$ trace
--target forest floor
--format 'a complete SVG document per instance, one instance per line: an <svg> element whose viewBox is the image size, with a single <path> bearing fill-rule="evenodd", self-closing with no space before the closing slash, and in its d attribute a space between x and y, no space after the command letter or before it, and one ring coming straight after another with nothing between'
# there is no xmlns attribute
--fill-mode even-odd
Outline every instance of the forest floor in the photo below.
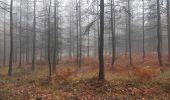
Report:
<svg viewBox="0 0 170 100"><path fill-rule="evenodd" d="M117 60L114 68L110 66L109 62L109 58L105 57L105 67L106 65L105 72L105 80L99 81L97 77L98 75L98 68L97 59L91 58L83 58L83 66L80 68L78 67L69 60L66 60L57 65L57 69L50 79L48 76L48 69L47 65L42 64L38 64L34 72L31 71L31 67L28 65L24 66L21 68L14 67L13 72L13 76L8 78L7 73L8 67L0 67L0 100L170 100L170 71L169 64L164 60L164 71L162 72L158 64L154 58L149 57L145 59L145 63L137 62L133 62L135 67L131 67L126 65L126 58L120 57L121 61ZM124 61L124 65L123 66L122 61ZM139 58L136 56L136 60Z"/></svg>

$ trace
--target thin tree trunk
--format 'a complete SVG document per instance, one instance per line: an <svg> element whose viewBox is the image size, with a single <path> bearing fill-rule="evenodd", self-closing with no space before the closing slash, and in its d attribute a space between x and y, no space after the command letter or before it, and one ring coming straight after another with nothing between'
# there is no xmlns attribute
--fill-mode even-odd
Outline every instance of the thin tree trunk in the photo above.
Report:
<svg viewBox="0 0 170 100"><path fill-rule="evenodd" d="M32 61L32 71L36 70L35 69L35 56L36 42L36 0L34 0L34 13L33 26L33 48Z"/></svg>
<svg viewBox="0 0 170 100"><path fill-rule="evenodd" d="M90 36L89 38L90 32L90 27L88 30L88 44L87 42L88 46L87 53L88 58L90 55L90 38L89 40ZM88 25L89 23L89 14L88 16ZM90 8L88 6L88 10L90 10ZM87 5L89 6L89 4Z"/></svg>
<svg viewBox="0 0 170 100"><path fill-rule="evenodd" d="M14 37L13 37L15 41L14 40L15 44L14 42L15 47L13 53L14 51L14 56L15 62L14 60L15 64L17 64L18 58L18 50L17 52L18 48L17 36L18 30L18 21L17 16L18 18L18 14L17 11L15 16L16 18L15 23L15 27L16 29ZM14 5L17 6L17 4ZM17 9L18 8L14 9L17 10Z"/></svg>
<svg viewBox="0 0 170 100"><path fill-rule="evenodd" d="M78 10L78 1L76 0L76 27L77 41L77 65L79 65L79 29L78 25L79 23Z"/></svg>
<svg viewBox="0 0 170 100"><path fill-rule="evenodd" d="M19 57L19 64L18 68L21 68L22 60L21 62L22 58L22 53L21 55L22 49L22 39L21 41L22 35L21 36L22 32L21 34L22 30L21 31L22 24L22 0L20 0L20 22L19 35L20 48Z"/></svg>
<svg viewBox="0 0 170 100"><path fill-rule="evenodd" d="M129 34L129 53L130 65L132 65L132 58L131 45L131 11L130 4L130 0L128 0L128 12L129 10L128 15L128 25L129 23L128 27L129 26L128 30Z"/></svg>
<svg viewBox="0 0 170 100"><path fill-rule="evenodd" d="M4 9L4 49L3 62L4 67L6 63L6 11Z"/></svg>
<svg viewBox="0 0 170 100"><path fill-rule="evenodd" d="M13 55L13 0L11 0L10 5L10 52L9 63L8 76L11 76L12 74L12 69L13 61L12 63Z"/></svg>
<svg viewBox="0 0 170 100"><path fill-rule="evenodd" d="M170 61L170 21L169 16L170 18L169 11L169 0L167 0L167 23L168 37L168 53L169 63Z"/></svg>
<svg viewBox="0 0 170 100"><path fill-rule="evenodd" d="M57 16L57 8L58 6L57 5L58 1L54 0L54 48L53 61L53 72L55 72L56 68L56 57L57 43L57 36L58 32L57 29L58 31L57 23L58 25L57 19L58 21Z"/></svg>
<svg viewBox="0 0 170 100"><path fill-rule="evenodd" d="M80 32L79 41L79 67L83 66L82 65L82 31L81 18L82 18L81 15L81 0L79 0L79 34Z"/></svg>
<svg viewBox="0 0 170 100"><path fill-rule="evenodd" d="M71 24L72 26L71 21L71 15L70 17L69 21L70 19L69 24L70 24L69 31L69 43L70 41L69 46L69 57L72 58L72 43L73 45L72 40L72 29Z"/></svg>
<svg viewBox="0 0 170 100"><path fill-rule="evenodd" d="M160 66L162 66L162 60L161 47L161 41L162 43L161 36L161 32L162 34L161 29L161 21L160 8L159 0L157 0L157 33L158 43L157 48L158 58Z"/></svg>
<svg viewBox="0 0 170 100"><path fill-rule="evenodd" d="M115 43L116 45L115 40L115 13L114 0L111 0L111 25L112 39L112 67L114 65L115 61L115 57L116 55L115 56L116 48ZM113 8L113 12L112 10Z"/></svg>
<svg viewBox="0 0 170 100"><path fill-rule="evenodd" d="M100 41L99 43L100 31L100 25L99 21L100 23L99 14L99 0L97 0L97 9L96 7L97 11L97 20L98 18L97 23L97 28L98 36L97 41L98 39L97 43L98 41L98 46L97 44L98 48L98 54L99 52L99 45Z"/></svg>
<svg viewBox="0 0 170 100"><path fill-rule="evenodd" d="M29 14L28 10L29 8L28 9L29 6L27 4L27 27L26 25L27 29L27 36L26 40L27 38L26 42L27 40L26 51L26 62L28 65L29 61L29 16L28 18Z"/></svg>
<svg viewBox="0 0 170 100"><path fill-rule="evenodd" d="M51 25L50 27L51 22L50 21L51 7L51 0L50 1L50 2L48 14L48 57L49 71L49 75L50 77L52 73L50 72L52 72L51 69L51 56L50 49L51 51L50 47L51 49L50 42L50 36L51 30L50 32Z"/></svg>
<svg viewBox="0 0 170 100"><path fill-rule="evenodd" d="M104 71L104 58L103 53L104 39L104 0L100 0L100 39L98 40L100 40L99 44L100 42L99 49L99 80L104 80L105 76Z"/></svg>
<svg viewBox="0 0 170 100"><path fill-rule="evenodd" d="M145 8L144 10L145 5L145 1L143 0L143 20L142 18L143 22L142 20L143 26L143 61L144 63L145 55Z"/></svg>

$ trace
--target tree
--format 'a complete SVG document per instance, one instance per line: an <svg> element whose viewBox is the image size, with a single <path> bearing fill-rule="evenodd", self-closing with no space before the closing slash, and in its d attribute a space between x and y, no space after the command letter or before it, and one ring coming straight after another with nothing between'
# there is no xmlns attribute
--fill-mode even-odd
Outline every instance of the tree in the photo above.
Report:
<svg viewBox="0 0 170 100"><path fill-rule="evenodd" d="M11 0L10 3L10 52L9 63L8 76L11 76L12 74L12 67L13 63L12 65L13 57L13 0Z"/></svg>
<svg viewBox="0 0 170 100"><path fill-rule="evenodd" d="M112 64L113 66L115 62L115 58L116 54L115 55L116 50L116 46L114 45L116 45L115 40L115 13L114 0L111 0L111 25L112 39ZM113 10L112 11L112 9L113 9Z"/></svg>
<svg viewBox="0 0 170 100"><path fill-rule="evenodd" d="M50 1L50 2L48 10L48 59L49 71L49 75L50 77L52 73L51 72L51 59L50 46L51 48L50 42L50 38L51 30L50 32L51 25L49 24L51 24L50 20L51 8L51 0Z"/></svg>
<svg viewBox="0 0 170 100"><path fill-rule="evenodd" d="M145 2L146 1L142 0L143 4L143 15L142 13L143 16L142 21L143 27L142 25L143 29L143 62L145 58L145 8L144 10L145 6Z"/></svg>
<svg viewBox="0 0 170 100"><path fill-rule="evenodd" d="M78 1L76 0L76 27L77 41L77 65L79 65L79 25L78 27L79 22L78 11Z"/></svg>
<svg viewBox="0 0 170 100"><path fill-rule="evenodd" d="M29 61L29 47L30 43L29 42L30 38L29 31L29 4L27 0L27 6L26 10L27 8L26 14L27 12L27 18L26 16L27 24L26 23L27 30L27 34L26 39L27 43L26 48L26 62L28 65Z"/></svg>
<svg viewBox="0 0 170 100"><path fill-rule="evenodd" d="M100 44L99 47L99 80L104 80L105 79L104 68L104 58L103 53L104 39L104 0L100 0L100 34L99 41L100 39L99 44Z"/></svg>
<svg viewBox="0 0 170 100"><path fill-rule="evenodd" d="M70 60L72 58L72 54L73 52L72 48L74 48L73 41L72 37L73 39L72 32L72 24L71 20L72 22L72 17L70 15L69 22L69 54Z"/></svg>
<svg viewBox="0 0 170 100"><path fill-rule="evenodd" d="M18 40L17 42L18 38L17 34L18 32L18 24L17 15L19 14L16 13L15 27L16 29L14 39L15 37L15 42L14 40L15 44L15 50L14 48L15 53L14 51L15 56L14 54L15 58L14 56L15 61L15 65L17 63L18 59L18 54L17 49L18 51L17 45L18 47Z"/></svg>
<svg viewBox="0 0 170 100"><path fill-rule="evenodd" d="M97 9L96 7L97 13L97 20L98 18L97 23L97 28L98 40L97 38L98 42L97 40L98 44L98 53L99 51L99 39L100 35L99 37L100 33L100 29L99 16L99 0L96 0Z"/></svg>
<svg viewBox="0 0 170 100"><path fill-rule="evenodd" d="M3 65L7 64L6 63L6 11L4 9L4 50L3 54L4 52L3 57Z"/></svg>
<svg viewBox="0 0 170 100"><path fill-rule="evenodd" d="M169 16L170 18L169 11L169 0L167 0L167 28L168 32L167 30L168 34L168 53L169 63L170 61L170 23Z"/></svg>
<svg viewBox="0 0 170 100"><path fill-rule="evenodd" d="M132 65L132 58L131 45L131 11L130 4L130 0L128 0L128 26L129 40L129 53L130 65Z"/></svg>
<svg viewBox="0 0 170 100"><path fill-rule="evenodd" d="M34 0L34 13L33 26L33 47L32 60L32 69L34 72L35 66L35 51L36 45L35 47L36 41L36 0Z"/></svg>
<svg viewBox="0 0 170 100"><path fill-rule="evenodd" d="M54 48L53 61L53 72L55 72L56 68L56 54L57 48L57 44L58 40L57 42L58 35L57 37L58 31L58 20L57 15L58 11L57 8L58 10L57 5L58 1L56 0L54 0Z"/></svg>
<svg viewBox="0 0 170 100"><path fill-rule="evenodd" d="M81 67L82 61L81 62L82 58L82 23L81 19L82 21L81 8L81 0L79 0L79 67Z"/></svg>
<svg viewBox="0 0 170 100"><path fill-rule="evenodd" d="M90 32L90 28L88 28L88 39L87 46L88 44L87 51L87 55L89 58L90 54L90 36L89 38ZM89 13L88 16L88 23L89 25L89 21L90 17L89 19ZM90 8L89 6L88 9L89 11L90 9ZM88 3L88 7L89 5L89 1Z"/></svg>
<svg viewBox="0 0 170 100"><path fill-rule="evenodd" d="M21 68L21 65L22 61L21 63L22 57L22 53L21 55L22 51L22 39L21 41L22 35L22 28L21 30L22 26L22 0L20 0L20 21L19 34L19 41L20 47L19 45L20 50L19 55L19 64L18 68Z"/></svg>
<svg viewBox="0 0 170 100"><path fill-rule="evenodd" d="M161 32L162 34L161 29L161 19L160 10L160 6L159 2L161 1L157 0L157 37L158 41L157 48L158 58L160 66L162 66L162 60L161 47L161 41L162 43L161 36Z"/></svg>

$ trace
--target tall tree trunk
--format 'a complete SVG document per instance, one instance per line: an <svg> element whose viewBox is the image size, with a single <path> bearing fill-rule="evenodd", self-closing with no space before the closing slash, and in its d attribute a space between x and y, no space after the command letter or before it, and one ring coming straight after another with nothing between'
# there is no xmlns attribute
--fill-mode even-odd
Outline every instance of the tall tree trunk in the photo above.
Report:
<svg viewBox="0 0 170 100"><path fill-rule="evenodd" d="M126 43L125 43L126 47L125 47L125 52L127 52L125 54L126 57L128 53L128 18L126 17L125 21L126 29L125 29L126 30L125 37L127 39L125 40ZM127 15L126 15L127 16Z"/></svg>
<svg viewBox="0 0 170 100"><path fill-rule="evenodd" d="M26 42L27 40L26 49L26 62L28 65L29 61L29 11L28 13L29 6L27 4L27 26L26 24L27 30L27 35Z"/></svg>
<svg viewBox="0 0 170 100"><path fill-rule="evenodd" d="M71 20L72 20L70 15L69 23L70 27L69 28L69 43L70 41L69 46L69 56L71 60L72 56L72 44L73 46L72 39L72 29L71 24L72 26Z"/></svg>
<svg viewBox="0 0 170 100"><path fill-rule="evenodd" d="M170 61L170 21L169 16L170 18L169 11L169 0L167 0L167 28L168 32L167 30L168 34L168 53L169 63Z"/></svg>
<svg viewBox="0 0 170 100"><path fill-rule="evenodd" d="M58 1L56 0L54 0L54 48L53 61L53 72L55 72L56 68L56 58L57 44L57 38L58 30L57 32L58 28L57 25L58 27L57 23L58 25L57 19L58 21L57 14L58 14L57 9L58 6L57 5Z"/></svg>
<svg viewBox="0 0 170 100"><path fill-rule="evenodd" d="M6 11L4 9L4 49L3 53L4 51L3 60L3 64L5 67L6 61Z"/></svg>
<svg viewBox="0 0 170 100"><path fill-rule="evenodd" d="M52 73L51 72L51 52L50 54L51 50L50 52L51 49L50 40L50 36L51 30L50 32L51 25L49 24L51 24L50 20L51 8L51 0L50 1L50 3L48 11L48 59L49 71L49 75L50 77Z"/></svg>
<svg viewBox="0 0 170 100"><path fill-rule="evenodd" d="M18 22L17 24L18 20L16 19L16 24L15 22L16 26L16 31L14 39L15 37L15 54L14 52L15 56L15 64L17 64L18 58L18 43L17 39L18 27ZM17 14L16 13L16 18L17 18Z"/></svg>
<svg viewBox="0 0 170 100"><path fill-rule="evenodd" d="M112 65L114 65L115 61L116 52L115 54L116 51L116 47L115 38L115 13L114 0L111 0L111 25L112 39ZM112 9L113 9L113 10L112 11Z"/></svg>
<svg viewBox="0 0 170 100"><path fill-rule="evenodd" d="M99 0L96 0L97 2L96 1L97 5L97 9L96 7L97 11L97 20L98 18L97 23L97 30L98 34L97 32L98 36L97 40L99 40L97 41L98 43L97 47L98 45L98 54L99 52L99 45L100 41L99 43L100 39L99 41L100 34L100 25L99 21L100 23L99 16Z"/></svg>
<svg viewBox="0 0 170 100"><path fill-rule="evenodd" d="M96 57L97 54L96 53L97 49L96 51L96 42L95 38L96 40L95 36L96 30L96 26L94 22L94 27L93 31L94 35L94 56ZM93 7L93 9L94 9L94 8ZM93 10L93 12L94 12L94 11Z"/></svg>
<svg viewBox="0 0 170 100"><path fill-rule="evenodd" d="M78 10L78 1L76 0L76 27L77 41L77 65L79 65L79 29L78 25L79 23Z"/></svg>
<svg viewBox="0 0 170 100"><path fill-rule="evenodd" d="M13 55L13 0L11 0L10 5L10 52L9 63L8 76L11 76L12 74L12 67L13 61L12 63Z"/></svg>
<svg viewBox="0 0 170 100"><path fill-rule="evenodd" d="M130 65L132 65L132 58L131 45L131 11L130 4L130 0L128 0L128 22L129 26L128 24L129 28L128 26L129 38L129 53Z"/></svg>
<svg viewBox="0 0 170 100"><path fill-rule="evenodd" d="M82 19L81 14L81 0L79 0L79 35L80 33L79 40L79 67L83 66L82 65L82 29L81 20L82 20L81 17Z"/></svg>
<svg viewBox="0 0 170 100"><path fill-rule="evenodd" d="M20 0L20 22L19 35L20 48L19 57L19 64L18 68L21 68L22 60L21 62L22 58L22 39L21 41L22 35L22 28L21 30L22 24L22 0Z"/></svg>
<svg viewBox="0 0 170 100"><path fill-rule="evenodd" d="M100 37L99 41L100 39L99 44L100 42L99 49L99 80L104 80L105 75L104 72L104 58L103 53L104 39L104 0L100 0Z"/></svg>
<svg viewBox="0 0 170 100"><path fill-rule="evenodd" d="M35 56L36 42L36 0L34 0L34 13L33 26L33 47L32 60L32 71L36 70L35 69Z"/></svg>
<svg viewBox="0 0 170 100"><path fill-rule="evenodd" d="M143 2L143 17L142 21L143 27L143 61L144 63L145 55L145 8L144 10L145 6L145 2L146 1L142 0Z"/></svg>
<svg viewBox="0 0 170 100"><path fill-rule="evenodd" d="M89 40L90 36L89 38L90 32L90 28L88 28L88 41L87 46L88 44L87 51L87 55L89 58L90 54L90 38ZM89 23L89 19L90 19L88 14L88 25ZM90 6L89 8L88 6L88 10L90 10ZM89 4L87 5L89 6Z"/></svg>
<svg viewBox="0 0 170 100"><path fill-rule="evenodd" d="M158 58L160 66L162 66L162 60L161 47L161 41L162 43L161 35L162 31L161 33L161 21L160 8L159 0L157 0L157 33L158 43L157 48Z"/></svg>

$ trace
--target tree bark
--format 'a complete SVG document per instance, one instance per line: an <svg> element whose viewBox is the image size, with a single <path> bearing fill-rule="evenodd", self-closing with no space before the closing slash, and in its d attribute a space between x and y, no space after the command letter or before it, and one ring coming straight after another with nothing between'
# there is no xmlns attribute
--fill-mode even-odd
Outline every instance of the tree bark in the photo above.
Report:
<svg viewBox="0 0 170 100"><path fill-rule="evenodd" d="M48 11L48 59L49 71L49 75L50 77L52 73L51 72L51 56L50 49L51 51L50 40L50 36L51 30L50 32L51 25L50 27L51 22L50 21L51 7L51 0L50 1L50 3Z"/></svg>
<svg viewBox="0 0 170 100"><path fill-rule="evenodd" d="M79 65L79 29L78 25L79 23L78 10L78 1L76 0L76 27L77 41L77 65Z"/></svg>
<svg viewBox="0 0 170 100"><path fill-rule="evenodd" d="M99 49L99 80L104 80L105 79L104 68L104 58L103 53L104 39L104 0L100 0L100 36L99 41L100 39L99 44L100 42Z"/></svg>
<svg viewBox="0 0 170 100"><path fill-rule="evenodd" d="M33 26L33 48L32 61L32 71L36 70L35 69L35 56L36 42L36 0L34 0L34 13Z"/></svg>
<svg viewBox="0 0 170 100"><path fill-rule="evenodd" d="M145 6L145 2L146 1L142 0L143 2L143 16L142 20L143 28L143 61L144 63L145 55L145 8L144 10Z"/></svg>
<svg viewBox="0 0 170 100"><path fill-rule="evenodd" d="M22 32L22 28L21 30L22 24L22 0L20 0L20 21L19 34L19 40L20 44L19 42L20 47L19 58L19 64L18 68L21 68L22 60L22 39L21 41L22 35L21 36Z"/></svg>
<svg viewBox="0 0 170 100"><path fill-rule="evenodd" d="M158 58L160 66L162 66L162 60L161 47L161 41L162 43L161 35L162 31L161 33L161 21L160 8L159 0L157 0L157 35L158 43L157 48Z"/></svg>
<svg viewBox="0 0 170 100"><path fill-rule="evenodd" d="M4 49L3 53L4 51L3 58L3 64L5 67L6 61L6 11L4 9Z"/></svg>
<svg viewBox="0 0 170 100"><path fill-rule="evenodd" d="M12 63L13 57L13 0L11 0L10 3L10 52L9 63L8 76L12 76L12 71L13 61Z"/></svg>
<svg viewBox="0 0 170 100"><path fill-rule="evenodd" d="M129 38L129 53L130 65L132 65L132 58L131 45L131 11L130 4L130 0L128 0L128 22L129 26L128 24L129 28L128 26Z"/></svg>
<svg viewBox="0 0 170 100"><path fill-rule="evenodd" d="M168 57L170 63L170 21L169 16L170 18L169 11L169 0L167 0L167 28L168 32L167 30L168 34Z"/></svg>
<svg viewBox="0 0 170 100"><path fill-rule="evenodd" d="M29 12L28 11L29 7L27 3L27 27L26 25L27 29L27 35L26 42L27 40L26 49L26 62L28 65L29 61L29 43L30 45L29 40Z"/></svg>
<svg viewBox="0 0 170 100"><path fill-rule="evenodd" d="M81 0L79 0L79 67L83 66L82 65L82 29L81 20L82 20L81 17L82 19L81 14Z"/></svg>
<svg viewBox="0 0 170 100"><path fill-rule="evenodd" d="M115 36L115 13L114 0L111 0L111 25L112 39L112 66L113 66L115 62L116 50ZM113 9L113 10L112 11L112 9Z"/></svg>
<svg viewBox="0 0 170 100"><path fill-rule="evenodd" d="M55 72L56 68L56 58L57 44L57 38L58 30L57 32L58 28L57 25L58 27L57 23L58 25L57 19L58 21L57 16L57 12L58 14L57 9L57 2L58 4L57 0L54 0L54 48L53 61L53 72Z"/></svg>

